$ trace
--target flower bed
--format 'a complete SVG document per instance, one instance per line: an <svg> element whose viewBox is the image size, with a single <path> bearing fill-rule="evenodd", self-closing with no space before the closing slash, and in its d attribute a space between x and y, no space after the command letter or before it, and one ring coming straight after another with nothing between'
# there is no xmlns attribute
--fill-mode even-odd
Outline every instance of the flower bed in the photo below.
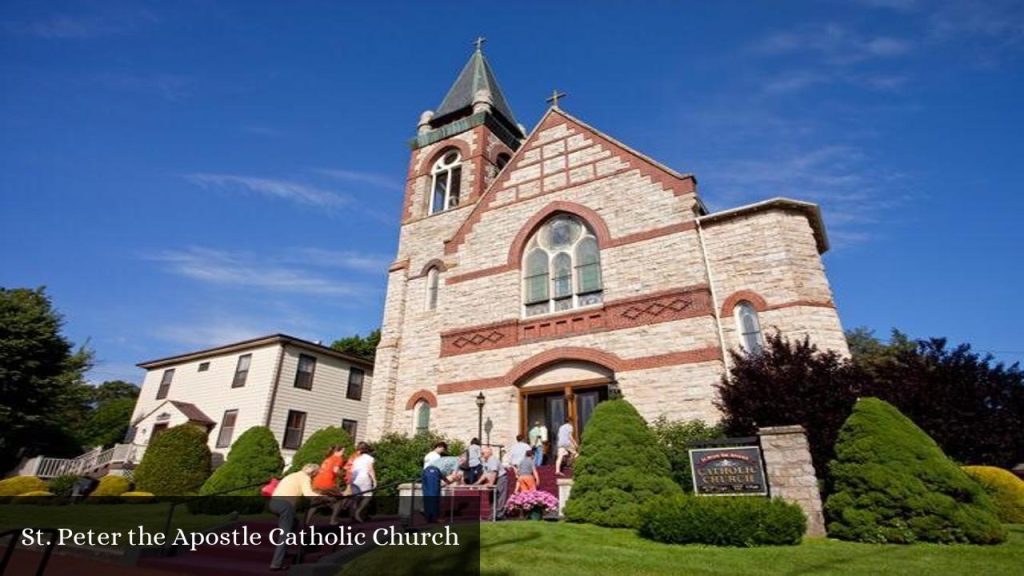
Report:
<svg viewBox="0 0 1024 576"><path fill-rule="evenodd" d="M545 513L557 510L559 503L556 497L547 492L536 490L529 490L512 495L506 504L506 511L510 513L524 516L528 515L533 518L538 519Z"/></svg>

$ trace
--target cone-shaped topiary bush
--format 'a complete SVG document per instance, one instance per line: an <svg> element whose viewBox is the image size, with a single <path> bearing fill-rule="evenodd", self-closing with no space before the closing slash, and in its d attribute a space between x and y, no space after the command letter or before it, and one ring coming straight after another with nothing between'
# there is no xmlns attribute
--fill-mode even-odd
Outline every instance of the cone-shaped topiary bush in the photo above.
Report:
<svg viewBox="0 0 1024 576"><path fill-rule="evenodd" d="M167 429L155 439L150 441L142 460L133 475L137 490L152 493L159 496L175 496L195 494L210 474L211 454L207 444L207 432L191 424L184 424Z"/></svg>
<svg viewBox="0 0 1024 576"><path fill-rule="evenodd" d="M276 439L268 427L258 426L248 429L233 443L225 463L215 470L202 486L198 494L205 496L222 493L240 487L264 483L281 474L283 462ZM221 497L213 496L196 501L196 505L190 504L190 511L212 514L236 511L241 513L258 512L263 508L264 503L260 497L260 486L256 486L234 491Z"/></svg>
<svg viewBox="0 0 1024 576"><path fill-rule="evenodd" d="M965 466L963 470L982 486L994 502L1000 520L1007 523L1024 523L1024 481L1009 471L1001 468L990 466Z"/></svg>
<svg viewBox="0 0 1024 576"><path fill-rule="evenodd" d="M981 487L948 458L931 438L890 404L875 398L858 399L851 415L841 428L836 446L836 458L830 465L835 488L826 505L829 536L842 539L876 543L955 542L989 544L1004 541L1006 534L994 512L991 502Z"/></svg>
<svg viewBox="0 0 1024 576"><path fill-rule="evenodd" d="M609 400L598 405L584 432L577 461L574 468L572 492L564 510L567 520L616 527L638 527L641 522L641 509L644 503L657 496L682 494L681 488L672 480L669 463L656 438L634 407L625 400Z"/></svg>
<svg viewBox="0 0 1024 576"><path fill-rule="evenodd" d="M305 441L292 458L291 465L285 473L289 474L298 471L306 464L313 463L319 465L326 458L329 448L333 445L341 445L345 447L346 458L353 451L353 441L345 430L339 427L327 427L315 432Z"/></svg>

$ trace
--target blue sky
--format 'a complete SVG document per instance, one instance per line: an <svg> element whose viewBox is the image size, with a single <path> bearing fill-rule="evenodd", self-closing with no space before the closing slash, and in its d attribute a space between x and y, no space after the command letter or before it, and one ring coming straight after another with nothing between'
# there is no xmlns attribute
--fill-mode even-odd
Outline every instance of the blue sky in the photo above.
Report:
<svg viewBox="0 0 1024 576"><path fill-rule="evenodd" d="M888 0L779 2L495 3L189 2L3 2L0 16L0 286L46 286L66 319L66 333L77 343L88 341L98 357L92 379L140 379L139 361L277 331L324 342L379 326L387 265L394 257L408 140L422 110L436 108L470 54L475 36L487 36L486 51L519 122L533 127L553 87L566 91L565 110L672 167L697 174L701 196L713 210L780 195L820 202L834 248L824 257L844 325L966 341L1007 361L1024 360L1021 304L1024 184L1024 4L1018 1Z"/></svg>

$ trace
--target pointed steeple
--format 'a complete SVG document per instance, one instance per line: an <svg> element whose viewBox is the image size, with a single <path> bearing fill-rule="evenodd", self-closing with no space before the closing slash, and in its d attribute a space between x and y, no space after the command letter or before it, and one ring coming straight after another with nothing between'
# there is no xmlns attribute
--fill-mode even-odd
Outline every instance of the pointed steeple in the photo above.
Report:
<svg viewBox="0 0 1024 576"><path fill-rule="evenodd" d="M475 44L476 48L432 118L431 123L434 127L439 127L454 120L475 113L474 106L484 102L490 105L490 111L507 129L520 138L525 136L517 124L489 63L482 52L483 38L478 38Z"/></svg>

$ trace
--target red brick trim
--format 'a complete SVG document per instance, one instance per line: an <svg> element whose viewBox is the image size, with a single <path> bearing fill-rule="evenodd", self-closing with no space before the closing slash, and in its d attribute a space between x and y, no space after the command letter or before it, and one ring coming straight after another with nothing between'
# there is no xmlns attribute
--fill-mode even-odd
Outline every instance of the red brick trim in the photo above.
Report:
<svg viewBox="0 0 1024 576"><path fill-rule="evenodd" d="M600 249L611 245L611 236L607 225L599 214L593 210L580 204L560 200L551 202L532 216L520 229L510 246L507 261L507 265L515 268L519 267L526 244L540 226L555 214L564 213L574 215L585 221L593 229Z"/></svg>
<svg viewBox="0 0 1024 576"><path fill-rule="evenodd" d="M756 311L761 312L769 309L765 299L755 292L750 290L740 290L727 297L723 303L721 309L720 316L724 318L732 315L733 311L738 303L745 300L750 302Z"/></svg>
<svg viewBox="0 0 1024 576"><path fill-rule="evenodd" d="M392 263L389 267L388 272L393 272L408 268L410 262L408 258L400 260L398 260Z"/></svg>
<svg viewBox="0 0 1024 576"><path fill-rule="evenodd" d="M569 311L565 313L524 319L511 319L493 323L450 330L442 332L440 356L445 357L516 346L525 343L556 339L590 333L611 331L711 315L712 307L710 291L706 284L656 292L607 302L602 305Z"/></svg>
<svg viewBox="0 0 1024 576"><path fill-rule="evenodd" d="M406 410L410 410L414 408L419 401L424 401L432 408L436 408L438 404L436 396L428 390L422 389L412 394L406 404Z"/></svg>
<svg viewBox="0 0 1024 576"><path fill-rule="evenodd" d="M422 267L421 271L417 277L422 277L426 276L431 268L437 268L439 272L443 272L447 271L447 267L444 262L440 259L435 258L429 261Z"/></svg>
<svg viewBox="0 0 1024 576"><path fill-rule="evenodd" d="M662 236L694 230L696 227L696 220L691 220L659 228L651 229L619 237L610 242L609 247L616 247L657 238Z"/></svg>
<svg viewBox="0 0 1024 576"><path fill-rule="evenodd" d="M515 386L525 378L543 369L562 362L581 361L603 367L617 373L654 368L712 361L721 359L721 352L719 346L709 346L704 348L629 359L623 359L613 353L597 349L578 347L562 347L544 351L521 362L502 376L439 384L437 388L438 394L447 394L505 387Z"/></svg>

